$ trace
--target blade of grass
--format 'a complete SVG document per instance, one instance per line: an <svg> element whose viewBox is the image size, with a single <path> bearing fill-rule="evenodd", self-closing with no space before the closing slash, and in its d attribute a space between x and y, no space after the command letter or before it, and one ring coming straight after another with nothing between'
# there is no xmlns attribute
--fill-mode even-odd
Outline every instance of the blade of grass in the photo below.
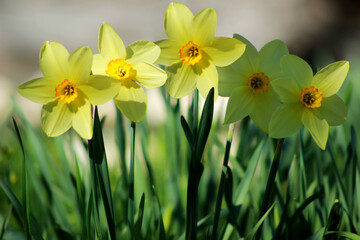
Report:
<svg viewBox="0 0 360 240"><path fill-rule="evenodd" d="M8 211L3 220L2 227L0 233L0 240L2 240L4 237L4 235L6 231L7 226L10 220L10 217L12 213L12 210L13 208L11 204L10 207L9 206Z"/></svg>
<svg viewBox="0 0 360 240"><path fill-rule="evenodd" d="M130 139L131 143L130 158L130 165L129 184L129 189L128 208L128 221L131 226L134 226L134 188L135 164L134 166L135 160L135 139L136 123L132 122L131 123L131 135Z"/></svg>
<svg viewBox="0 0 360 240"><path fill-rule="evenodd" d="M249 240L253 239L254 236L258 230L261 230L261 227L264 221L273 208L274 208L275 204L274 202L271 206L264 214L259 220L254 227L250 232L245 238L245 240Z"/></svg>

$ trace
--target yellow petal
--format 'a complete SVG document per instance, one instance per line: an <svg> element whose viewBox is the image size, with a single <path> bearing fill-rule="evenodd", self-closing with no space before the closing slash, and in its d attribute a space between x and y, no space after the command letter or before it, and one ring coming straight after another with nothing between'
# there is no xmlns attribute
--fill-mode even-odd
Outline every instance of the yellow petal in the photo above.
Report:
<svg viewBox="0 0 360 240"><path fill-rule="evenodd" d="M250 90L248 87L239 87L235 89L234 90L229 99L226 110L224 124L227 124L235 122L249 115L253 110L255 105L254 100L254 95Z"/></svg>
<svg viewBox="0 0 360 240"><path fill-rule="evenodd" d="M152 64L153 63L157 60L160 54L160 47L158 46L154 43L149 41L143 40L139 40L129 45L126 50L126 54L127 56L126 61L130 64L134 65L140 62L144 62Z"/></svg>
<svg viewBox="0 0 360 240"><path fill-rule="evenodd" d="M169 39L177 40L180 41L184 42L189 41L189 30L192 26L191 25L193 19L193 15L191 11L183 4L174 2L169 4L165 12L165 31Z"/></svg>
<svg viewBox="0 0 360 240"><path fill-rule="evenodd" d="M92 52L90 48L86 47L80 47L70 55L69 60L69 81L78 84L86 83L88 80L90 76L92 63Z"/></svg>
<svg viewBox="0 0 360 240"><path fill-rule="evenodd" d="M280 65L281 63L281 68L287 78L288 77L293 78L299 87L300 89L304 89L305 87L309 87L312 79L313 77L313 73L311 68L304 60L297 56L293 55L286 55L281 58Z"/></svg>
<svg viewBox="0 0 360 240"><path fill-rule="evenodd" d="M155 43L161 48L161 52L159 57L156 62L162 65L169 66L170 66L177 63L181 61L180 56L179 50L183 47L182 46L181 42L175 40L165 39L167 40L162 40Z"/></svg>
<svg viewBox="0 0 360 240"><path fill-rule="evenodd" d="M134 70L136 70L136 78L135 80L143 86L150 89L152 88L159 87L165 84L167 78L167 74L161 69L151 64L147 63L139 63L135 65L133 65Z"/></svg>
<svg viewBox="0 0 360 240"><path fill-rule="evenodd" d="M113 78L99 75L92 75L89 79L88 83L83 85L78 86L78 88L88 99L91 104L96 105L101 105L113 99L120 89L121 83Z"/></svg>
<svg viewBox="0 0 360 240"><path fill-rule="evenodd" d="M341 98L335 94L330 97L324 98L323 99L321 103L321 107L314 109L313 110L313 111L319 119L325 119L328 123L331 126L335 126L343 124L346 120L347 112L347 108L345 104Z"/></svg>
<svg viewBox="0 0 360 240"><path fill-rule="evenodd" d="M334 63L330 64L322 69L318 72L316 74L313 79L312 84L317 87L319 91L323 93L323 97L328 97L333 95L337 93L340 89L347 75L349 68L349 62L345 61L339 61Z"/></svg>
<svg viewBox="0 0 360 240"><path fill-rule="evenodd" d="M103 23L99 31L99 40L98 45L100 53L104 56L104 58L108 61L115 59L125 59L126 57L126 51L125 46L122 40L108 23Z"/></svg>
<svg viewBox="0 0 360 240"><path fill-rule="evenodd" d="M196 86L197 76L194 71L192 67L185 63L182 62L168 67L168 79L166 82L166 86L167 90L170 95L171 96L175 98L181 98L188 95L189 94L194 90Z"/></svg>
<svg viewBox="0 0 360 240"><path fill-rule="evenodd" d="M71 106L71 110L73 113L73 120L72 124L73 128L82 138L87 139L91 139L93 135L93 123L91 109L91 104L87 101L85 99L83 95L82 96L80 95L75 101L70 104Z"/></svg>
<svg viewBox="0 0 360 240"><path fill-rule="evenodd" d="M245 51L245 47L246 45L240 41L234 38L220 37L215 37L213 42L211 46L203 48L204 52L206 52L211 59L211 60L215 65L219 67L223 67L229 65L239 58L244 52Z"/></svg>
<svg viewBox="0 0 360 240"><path fill-rule="evenodd" d="M250 117L253 121L263 132L268 133L269 131L269 125L271 118L272 115L276 109L276 108L280 106L280 102L279 98L275 92L270 88L269 91L259 94L255 94L254 98L255 104L253 111L250 113Z"/></svg>
<svg viewBox="0 0 360 240"><path fill-rule="evenodd" d="M147 98L145 92L142 87L134 82L128 82L127 84L123 84L120 88L118 95L114 99L116 105L123 114L130 120L134 122L139 122L145 117L147 106Z"/></svg>
<svg viewBox="0 0 360 240"><path fill-rule="evenodd" d="M310 133L317 144L322 150L325 150L326 145L329 133L329 126L325 119L321 120L318 118L316 116L311 110L305 109L304 113L302 118L304 125Z"/></svg>
<svg viewBox="0 0 360 240"><path fill-rule="evenodd" d="M199 92L203 98L206 98L211 88L214 88L214 99L216 100L218 96L218 74L215 65L210 62L201 61L197 65L193 66L195 67L195 71L197 75L197 79L196 86L199 91Z"/></svg>
<svg viewBox="0 0 360 240"><path fill-rule="evenodd" d="M194 17L190 28L191 30L191 34L190 39L195 43L201 46L209 46L212 44L214 37L216 29L217 21L217 17L215 9L207 8L205 9L204 9L200 12Z"/></svg>
<svg viewBox="0 0 360 240"><path fill-rule="evenodd" d="M71 127L73 115L69 108L69 105L57 100L55 100L43 106L41 113L41 121L42 127L45 133L50 137L55 137L60 135L64 133Z"/></svg>
<svg viewBox="0 0 360 240"><path fill-rule="evenodd" d="M106 71L108 63L105 59L101 54L95 54L93 55L92 72L93 74L106 75L108 74L104 71Z"/></svg>
<svg viewBox="0 0 360 240"><path fill-rule="evenodd" d="M273 88L280 98L282 102L287 103L300 101L300 99L301 93L303 89L300 89L299 85L297 84L293 78L287 77L282 77L284 78L279 78L272 81L270 83Z"/></svg>
<svg viewBox="0 0 360 240"><path fill-rule="evenodd" d="M303 123L302 122L302 116L305 109L304 105L299 102L295 103L285 103L279 106L274 112L271 118L269 128L269 135L273 138L285 138L292 135L298 131L301 127Z"/></svg>
<svg viewBox="0 0 360 240"><path fill-rule="evenodd" d="M259 52L259 69L263 72L271 79L274 75L275 74L281 71L280 64L280 60L282 56L290 54L287 47L283 41L278 40L274 40L270 42L263 46Z"/></svg>
<svg viewBox="0 0 360 240"><path fill-rule="evenodd" d="M48 78L44 77L46 78L40 78L29 81L22 84L18 87L18 90L20 94L34 102L42 104L46 104L47 103L55 100L56 99L55 94L55 89L59 83L58 81Z"/></svg>
<svg viewBox="0 0 360 240"><path fill-rule="evenodd" d="M56 79L65 79L68 75L68 60L69 54L65 47L59 43L54 41L45 42L40 51L39 61L41 70L45 77Z"/></svg>

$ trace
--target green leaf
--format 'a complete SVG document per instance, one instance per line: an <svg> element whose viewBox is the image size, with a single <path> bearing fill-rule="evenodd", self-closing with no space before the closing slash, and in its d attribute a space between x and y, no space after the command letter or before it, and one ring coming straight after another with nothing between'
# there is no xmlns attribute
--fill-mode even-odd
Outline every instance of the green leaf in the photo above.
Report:
<svg viewBox="0 0 360 240"><path fill-rule="evenodd" d="M141 199L139 206L138 215L138 219L135 225L135 227L136 231L140 233L141 232L141 228L143 220L145 204L145 193L143 193Z"/></svg>

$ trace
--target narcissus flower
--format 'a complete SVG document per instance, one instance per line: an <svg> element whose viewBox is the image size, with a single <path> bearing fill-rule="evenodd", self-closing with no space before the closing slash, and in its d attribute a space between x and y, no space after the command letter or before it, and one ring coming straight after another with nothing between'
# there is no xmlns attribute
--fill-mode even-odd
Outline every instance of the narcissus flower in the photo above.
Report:
<svg viewBox="0 0 360 240"><path fill-rule="evenodd" d="M250 117L259 128L266 133L268 133L268 127L273 111L279 106L280 101L277 95L274 91L270 83L277 78L281 72L280 65L280 61L281 57L288 54L288 50L285 44L279 40L274 40L263 46L259 52L256 49L248 40L239 35L234 35L235 38L240 40L246 44L246 49L243 55L231 65L223 68L218 68L219 74L219 96L230 97L227 105L224 124L231 123L239 120L249 115Z"/></svg>
<svg viewBox="0 0 360 240"><path fill-rule="evenodd" d="M160 48L155 44L149 41L142 40L134 42L125 48L123 41L107 23L103 23L99 32L99 40L98 45L100 54L95 54L92 69L94 74L106 75L116 79L119 87L118 94L115 96L114 101L119 110L129 119L134 122L139 122L144 118L147 107L147 96L142 86L149 88L153 88L161 86L165 83L167 76L163 70L153 65L160 54Z"/></svg>
<svg viewBox="0 0 360 240"><path fill-rule="evenodd" d="M18 87L18 91L27 98L33 101L44 105L41 112L41 122L43 130L48 136L53 137L63 134L72 126L79 134L82 138L91 139L93 134L91 104L96 105L100 105L106 103L114 97L118 90L116 83L112 78L101 76L90 75L92 62L92 52L90 48L86 47L81 47L75 51L70 55L63 45L54 41L46 41L40 52L40 68L45 77L32 80L23 84Z"/></svg>
<svg viewBox="0 0 360 240"><path fill-rule="evenodd" d="M167 66L168 78L166 85L167 90L172 97L176 98L180 98L187 95L197 88L202 96L206 97L210 89L214 86L215 92L215 99L218 94L218 74L216 66L226 66L232 63L241 56L245 49L245 44L238 40L233 38L221 37L214 37L217 23L217 17L214 9L206 8L194 16L190 10L184 5L179 3L170 3L167 8L165 14L165 31L169 39L163 40L157 42L161 49L161 53L157 63Z"/></svg>
<svg viewBox="0 0 360 240"><path fill-rule="evenodd" d="M344 123L347 115L347 108L341 98L336 95L343 83L347 75L349 68L349 63L346 61L340 61L330 64L322 69L313 76L312 69L305 61L298 57L293 55L289 55L281 58L281 66L286 77L277 80L272 82L272 86L278 94L283 104L277 108L271 119L269 133L272 138L284 138L291 135L300 129L302 125L308 130L319 147L324 150L325 149L329 131L329 126L336 126Z"/></svg>

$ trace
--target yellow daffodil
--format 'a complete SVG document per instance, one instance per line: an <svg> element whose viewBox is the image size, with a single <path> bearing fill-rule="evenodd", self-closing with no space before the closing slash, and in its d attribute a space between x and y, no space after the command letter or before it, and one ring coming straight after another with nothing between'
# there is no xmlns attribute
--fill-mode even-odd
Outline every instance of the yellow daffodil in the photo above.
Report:
<svg viewBox="0 0 360 240"><path fill-rule="evenodd" d="M103 23L99 31L99 41L98 43L100 54L95 54L92 69L94 74L106 75L116 79L119 86L118 94L114 98L117 107L127 118L134 122L139 122L144 118L147 107L147 96L142 86L149 88L153 88L161 86L165 83L167 77L165 72L161 69L153 65L160 54L160 48L155 44L149 41L142 40L134 42L125 48L123 41L107 23Z"/></svg>
<svg viewBox="0 0 360 240"><path fill-rule="evenodd" d="M245 49L245 44L238 40L233 38L221 37L214 37L217 23L217 17L214 9L206 8L194 16L190 10L184 5L179 3L170 3L167 8L165 14L165 31L169 39L162 40L156 43L161 47L161 53L157 63L167 66L168 78L166 85L167 90L172 97L176 98L180 98L187 95L197 88L202 96L206 97L210 89L214 86L215 92L215 98L218 94L218 74L216 66L226 66L232 63L241 56Z"/></svg>
<svg viewBox="0 0 360 240"><path fill-rule="evenodd" d="M259 128L266 133L268 133L268 128L272 113L279 106L280 102L279 98L270 84L274 80L278 77L281 71L280 66L280 61L281 57L288 54L288 50L285 44L279 40L272 41L263 46L259 52L256 49L248 40L239 35L234 35L234 38L238 39L246 44L246 49L243 55L231 65L223 68L218 68L219 74L219 96L230 97L227 105L224 124L231 123L239 120L249 115L250 117Z"/></svg>
<svg viewBox="0 0 360 240"><path fill-rule="evenodd" d="M347 108L341 98L336 95L343 83L347 75L349 68L349 63L346 61L340 61L330 64L322 69L313 76L312 69L305 61L298 57L293 55L289 55L281 58L281 66L285 75L284 77L272 82L273 87L278 94L283 104L277 108L272 117L270 124L270 136L276 138L284 138L291 135L300 129L302 125L308 130L319 147L324 150L325 149L329 131L329 126L336 126L344 123L347 115Z"/></svg>
<svg viewBox="0 0 360 240"><path fill-rule="evenodd" d="M40 52L40 67L44 77L32 80L23 84L18 87L18 91L25 97L33 101L44 105L41 112L41 122L43 130L48 136L53 137L60 135L67 131L72 126L77 131L82 138L91 139L93 134L91 104L100 105L105 103L113 98L118 90L113 79L108 77L91 75L92 55L91 49L87 47L81 47L75 51L70 55L64 46L57 42L53 41L46 41Z"/></svg>

